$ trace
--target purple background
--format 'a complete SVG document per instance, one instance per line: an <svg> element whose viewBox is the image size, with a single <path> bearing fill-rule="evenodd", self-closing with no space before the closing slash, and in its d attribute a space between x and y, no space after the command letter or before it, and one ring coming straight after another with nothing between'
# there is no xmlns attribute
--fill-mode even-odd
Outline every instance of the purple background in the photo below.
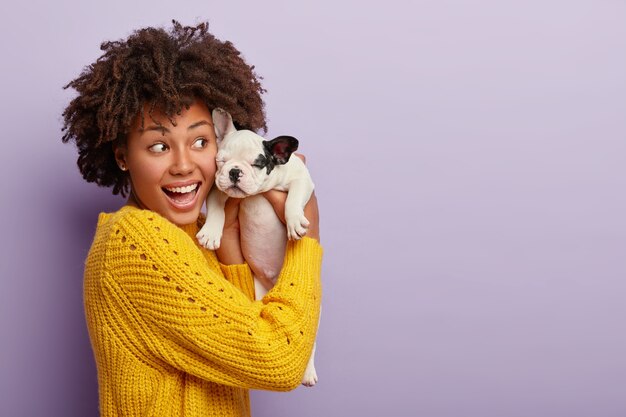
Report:
<svg viewBox="0 0 626 417"><path fill-rule="evenodd" d="M217 37L232 40L265 79L269 136L286 133L299 137L318 188L324 247L324 309L318 342L319 386L288 393L253 393L254 416L605 417L626 416L626 279L626 3L615 0L448 1L310 2L174 1L4 1L0 30L2 158L2 248L0 306L0 416L97 416L97 375L82 314L82 270L98 212L115 210L123 200L79 178L74 147L60 143L61 112L73 94L60 88L100 55L99 42L121 38L143 25L166 25L172 17L189 24L208 19Z"/></svg>

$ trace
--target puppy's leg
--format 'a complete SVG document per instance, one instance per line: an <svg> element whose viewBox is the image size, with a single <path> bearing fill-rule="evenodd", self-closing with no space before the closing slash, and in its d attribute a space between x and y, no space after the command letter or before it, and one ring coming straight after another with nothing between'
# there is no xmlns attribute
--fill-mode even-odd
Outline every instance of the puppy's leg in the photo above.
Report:
<svg viewBox="0 0 626 417"><path fill-rule="evenodd" d="M302 383L305 386L310 387L314 386L317 382L318 378L315 367L314 360L316 348L316 343L314 343L312 350L311 355L308 362L303 376ZM320 321L321 319L321 306L320 308ZM319 326L319 320L318 322L318 328Z"/></svg>
<svg viewBox="0 0 626 417"><path fill-rule="evenodd" d="M292 181L289 186L289 190L285 205L285 217L287 229L288 239L293 240L298 240L306 234L309 222L304 215L304 207L310 198L314 188L314 186L308 177Z"/></svg>
<svg viewBox="0 0 626 417"><path fill-rule="evenodd" d="M314 362L314 358L316 347L316 343L314 343L311 356L308 362L302 381L302 385L309 387L313 386L317 383L318 379L316 371Z"/></svg>
<svg viewBox="0 0 626 417"><path fill-rule="evenodd" d="M228 196L222 192L214 185L207 198L207 217L205 223L196 236L201 245L211 250L219 249L225 221L225 213L224 208Z"/></svg>
<svg viewBox="0 0 626 417"><path fill-rule="evenodd" d="M255 300L261 300L265 294L267 294L268 290L264 284L255 276L254 275L255 295Z"/></svg>

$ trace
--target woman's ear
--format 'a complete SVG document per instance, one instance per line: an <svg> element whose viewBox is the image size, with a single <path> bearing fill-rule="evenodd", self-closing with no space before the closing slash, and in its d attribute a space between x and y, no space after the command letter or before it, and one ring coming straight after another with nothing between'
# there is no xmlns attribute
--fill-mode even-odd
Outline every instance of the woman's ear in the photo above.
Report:
<svg viewBox="0 0 626 417"><path fill-rule="evenodd" d="M126 162L126 146L124 145L118 145L114 144L113 147L114 154L116 162L119 168L123 171L127 171L128 169Z"/></svg>

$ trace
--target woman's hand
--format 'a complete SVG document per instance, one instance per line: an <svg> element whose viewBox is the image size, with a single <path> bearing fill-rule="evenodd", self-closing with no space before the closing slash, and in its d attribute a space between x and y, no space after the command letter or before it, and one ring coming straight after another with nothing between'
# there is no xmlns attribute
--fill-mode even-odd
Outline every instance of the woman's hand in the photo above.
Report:
<svg viewBox="0 0 626 417"><path fill-rule="evenodd" d="M319 211L316 197L314 191L304 209L304 215L310 223L305 236L313 238L319 241L320 240L319 231ZM287 192L275 190L271 190L264 193L264 197L271 203L277 215L283 224L285 224L285 204L287 196ZM302 160L306 162L304 155L298 154L294 154Z"/></svg>
<svg viewBox="0 0 626 417"><path fill-rule="evenodd" d="M227 265L236 264L241 264L245 262L241 249L240 238L240 232L238 216L239 206L241 199L230 198L226 201L225 208L225 221L223 233L221 240L220 247L215 251L220 262Z"/></svg>

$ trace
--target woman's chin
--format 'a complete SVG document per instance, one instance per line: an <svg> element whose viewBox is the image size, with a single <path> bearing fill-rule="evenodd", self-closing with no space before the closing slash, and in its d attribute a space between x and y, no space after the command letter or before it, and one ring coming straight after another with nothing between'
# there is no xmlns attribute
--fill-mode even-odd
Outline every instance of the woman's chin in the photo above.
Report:
<svg viewBox="0 0 626 417"><path fill-rule="evenodd" d="M171 212L171 211L164 216L172 223L178 226L182 226L190 224L196 222L200 214L200 210L199 208L196 210L190 210L183 213L177 212Z"/></svg>

